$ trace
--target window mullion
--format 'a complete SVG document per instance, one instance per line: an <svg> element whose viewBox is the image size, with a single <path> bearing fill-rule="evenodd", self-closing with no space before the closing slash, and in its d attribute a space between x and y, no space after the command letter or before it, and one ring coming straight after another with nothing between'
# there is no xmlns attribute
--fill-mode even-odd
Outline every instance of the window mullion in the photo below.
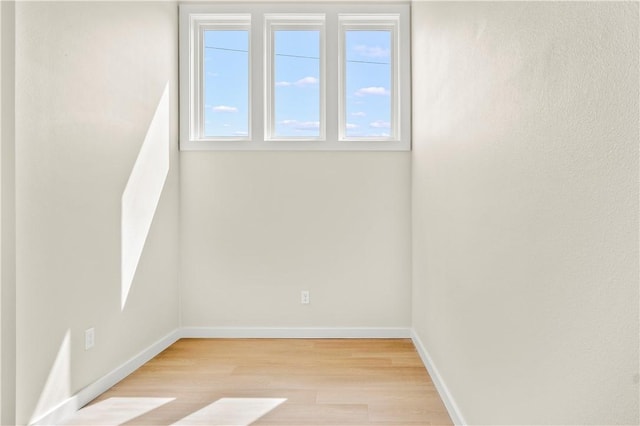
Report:
<svg viewBox="0 0 640 426"><path fill-rule="evenodd" d="M339 53L338 19L337 14L331 14L326 17L325 40L325 62L324 85L323 89L325 92L325 114L326 136L326 141L338 141L338 135L340 110L339 101L340 97L337 89L339 84L338 67L340 66Z"/></svg>
<svg viewBox="0 0 640 426"><path fill-rule="evenodd" d="M265 80L261 71L265 66L264 59L265 53L265 46L263 42L264 24L264 20L260 14L255 14L252 16L250 44L251 46L250 69L250 102L251 108L250 127L251 141L263 141L266 133L264 126L264 112Z"/></svg>

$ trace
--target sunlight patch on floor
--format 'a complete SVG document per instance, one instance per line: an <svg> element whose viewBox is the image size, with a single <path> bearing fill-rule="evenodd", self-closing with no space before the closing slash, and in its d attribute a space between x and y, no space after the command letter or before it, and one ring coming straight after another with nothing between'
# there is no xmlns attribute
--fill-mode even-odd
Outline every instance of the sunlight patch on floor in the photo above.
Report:
<svg viewBox="0 0 640 426"><path fill-rule="evenodd" d="M175 398L124 397L123 397L114 397L83 408L76 413L70 418L65 421L62 425L119 425L131 420L174 400Z"/></svg>
<svg viewBox="0 0 640 426"><path fill-rule="evenodd" d="M224 425L247 426L254 422L286 401L286 398L221 398L215 402L195 412L175 423L175 426L199 425L216 426Z"/></svg>

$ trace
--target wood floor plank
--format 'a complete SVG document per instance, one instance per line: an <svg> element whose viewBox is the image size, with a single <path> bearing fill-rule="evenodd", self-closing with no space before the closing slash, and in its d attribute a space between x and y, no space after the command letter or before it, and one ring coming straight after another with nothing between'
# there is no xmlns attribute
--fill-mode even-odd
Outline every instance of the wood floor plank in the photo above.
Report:
<svg viewBox="0 0 640 426"><path fill-rule="evenodd" d="M103 424L150 425L219 424L292 425L410 425L452 424L443 404L411 341L407 339L181 339L122 381L94 400L67 423L89 426Z"/></svg>
<svg viewBox="0 0 640 426"><path fill-rule="evenodd" d="M432 406L435 400L439 403L441 403L439 396L435 388L426 390L424 389L408 389L401 387L381 389L364 389L357 392L349 389L339 388L317 391L317 402L321 404L327 404L344 402L345 403L353 403L384 404L407 404L421 406Z"/></svg>

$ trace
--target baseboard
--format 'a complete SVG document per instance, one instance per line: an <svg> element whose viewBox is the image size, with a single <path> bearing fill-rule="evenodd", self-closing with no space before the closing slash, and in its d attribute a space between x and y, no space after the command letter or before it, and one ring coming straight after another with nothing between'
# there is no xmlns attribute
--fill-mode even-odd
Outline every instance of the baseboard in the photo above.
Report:
<svg viewBox="0 0 640 426"><path fill-rule="evenodd" d="M96 397L103 393L168 347L181 337L181 331L176 329L151 345L118 367L96 381L82 389L77 393L50 410L45 414L34 421L29 424L38 425L51 425L60 423L63 419L71 415Z"/></svg>
<svg viewBox="0 0 640 426"><path fill-rule="evenodd" d="M181 337L188 338L411 338L411 328L394 327L370 328L366 327L360 328L345 328L341 327L329 328L299 327L252 327L186 327L181 330Z"/></svg>
<svg viewBox="0 0 640 426"><path fill-rule="evenodd" d="M428 352L416 332L412 328L411 333L411 338L418 353L430 376L452 420L455 425L465 425L467 424L459 408L444 381Z"/></svg>

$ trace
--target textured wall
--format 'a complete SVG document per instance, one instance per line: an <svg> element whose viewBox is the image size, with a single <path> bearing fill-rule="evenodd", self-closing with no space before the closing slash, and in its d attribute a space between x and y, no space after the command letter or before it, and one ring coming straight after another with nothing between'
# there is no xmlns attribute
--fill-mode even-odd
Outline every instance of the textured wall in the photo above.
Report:
<svg viewBox="0 0 640 426"><path fill-rule="evenodd" d="M0 424L11 424L15 422L15 396L16 338L16 309L15 305L16 291L16 280L15 207L15 42L15 3L0 2L0 61L0 126L2 146L0 147L1 195L1 221L0 225L1 235L0 263L1 275L0 311L1 335L0 347L1 351L0 378Z"/></svg>
<svg viewBox="0 0 640 426"><path fill-rule="evenodd" d="M16 5L16 94L17 324L17 423L30 421L140 352L178 326L178 234L177 87L177 8L174 2L125 2L21 2ZM170 122L160 126L170 132L171 156L169 174L123 311L121 305L121 203L123 192L166 85L170 92ZM84 351L84 330L95 326L96 344L92 350Z"/></svg>
<svg viewBox="0 0 640 426"><path fill-rule="evenodd" d="M413 211L413 322L469 424L638 424L638 267L638 3L580 2L522 2L418 3L413 4L413 96L414 100Z"/></svg>

